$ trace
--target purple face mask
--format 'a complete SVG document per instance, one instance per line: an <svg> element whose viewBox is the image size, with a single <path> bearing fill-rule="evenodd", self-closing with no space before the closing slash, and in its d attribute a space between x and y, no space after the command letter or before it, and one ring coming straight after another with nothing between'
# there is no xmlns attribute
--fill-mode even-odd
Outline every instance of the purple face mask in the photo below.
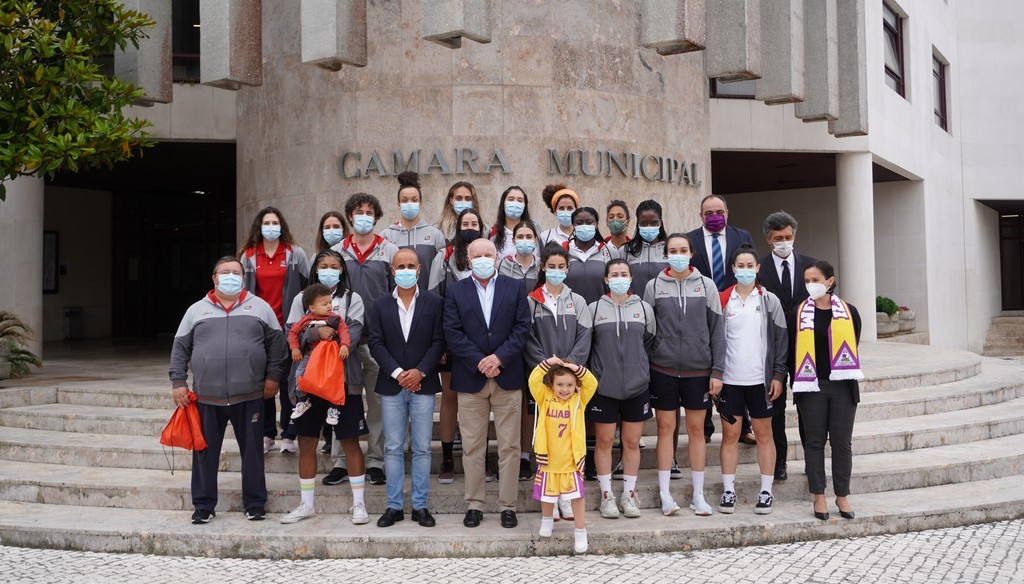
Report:
<svg viewBox="0 0 1024 584"><path fill-rule="evenodd" d="M726 225L726 217L718 214L705 217L705 225L709 232L720 232Z"/></svg>

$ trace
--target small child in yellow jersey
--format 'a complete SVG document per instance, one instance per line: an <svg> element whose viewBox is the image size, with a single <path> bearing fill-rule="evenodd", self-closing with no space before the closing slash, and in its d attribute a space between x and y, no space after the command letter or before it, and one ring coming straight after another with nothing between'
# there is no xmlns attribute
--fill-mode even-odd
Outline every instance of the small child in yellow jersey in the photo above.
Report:
<svg viewBox="0 0 1024 584"><path fill-rule="evenodd" d="M533 445L538 465L533 494L534 499L541 501L542 516L539 537L550 537L552 533L554 507L560 497L571 500L575 524L575 552L581 554L587 552L588 544L584 514L585 496L582 470L586 453L586 433L584 415L586 405L596 392L597 380L586 367L564 361L558 357L552 356L539 364L529 377L529 388L536 404Z"/></svg>

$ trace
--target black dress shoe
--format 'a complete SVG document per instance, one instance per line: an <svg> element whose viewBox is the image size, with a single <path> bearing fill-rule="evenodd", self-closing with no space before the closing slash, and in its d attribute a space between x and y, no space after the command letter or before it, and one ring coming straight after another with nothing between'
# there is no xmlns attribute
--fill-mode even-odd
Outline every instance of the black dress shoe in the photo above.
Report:
<svg viewBox="0 0 1024 584"><path fill-rule="evenodd" d="M395 522L404 520L404 514L403 510L387 508L377 522L377 527L391 527Z"/></svg>
<svg viewBox="0 0 1024 584"><path fill-rule="evenodd" d="M426 507L422 509L413 509L411 516L412 520L418 522L420 526L427 527L434 527L436 524L435 520Z"/></svg>
<svg viewBox="0 0 1024 584"><path fill-rule="evenodd" d="M465 527L470 528L474 528L479 526L481 522L482 518L482 512L478 510L468 510L465 515L463 523Z"/></svg>
<svg viewBox="0 0 1024 584"><path fill-rule="evenodd" d="M501 512L500 516L501 524L502 528L515 528L518 524L517 517L515 511L510 510L506 510Z"/></svg>
<svg viewBox="0 0 1024 584"><path fill-rule="evenodd" d="M815 511L814 514L815 517L820 520L825 521L829 519L829 512L819 512Z"/></svg>
<svg viewBox="0 0 1024 584"><path fill-rule="evenodd" d="M788 478L787 468L786 464L782 464L776 466L774 474L774 481L786 481Z"/></svg>
<svg viewBox="0 0 1024 584"><path fill-rule="evenodd" d="M386 477L385 473L382 469L376 468L367 468L368 481L370 485L382 485L386 484Z"/></svg>
<svg viewBox="0 0 1024 584"><path fill-rule="evenodd" d="M855 517L855 512L853 511L852 510L848 512L840 510L840 516L845 519L854 519Z"/></svg>

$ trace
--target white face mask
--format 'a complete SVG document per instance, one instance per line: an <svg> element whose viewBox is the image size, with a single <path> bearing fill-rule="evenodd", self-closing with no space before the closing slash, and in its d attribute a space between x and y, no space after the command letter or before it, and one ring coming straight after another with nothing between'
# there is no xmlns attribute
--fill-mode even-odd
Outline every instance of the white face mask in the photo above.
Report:
<svg viewBox="0 0 1024 584"><path fill-rule="evenodd" d="M827 292L827 288L825 284L821 283L806 283L805 286L809 296L812 300L816 300L824 296Z"/></svg>
<svg viewBox="0 0 1024 584"><path fill-rule="evenodd" d="M794 241L781 241L773 243L773 253L781 258L788 258L792 253L794 246Z"/></svg>

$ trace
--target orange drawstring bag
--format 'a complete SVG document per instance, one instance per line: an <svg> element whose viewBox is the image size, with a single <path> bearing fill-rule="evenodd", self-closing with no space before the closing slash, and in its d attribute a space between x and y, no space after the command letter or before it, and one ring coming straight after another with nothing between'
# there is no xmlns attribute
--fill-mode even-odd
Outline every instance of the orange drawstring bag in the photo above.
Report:
<svg viewBox="0 0 1024 584"><path fill-rule="evenodd" d="M297 382L299 390L322 398L335 405L344 405L346 396L345 387L345 365L343 360L339 358L340 347L334 342L320 342L313 350L310 355L303 374L299 377Z"/></svg>
<svg viewBox="0 0 1024 584"><path fill-rule="evenodd" d="M201 451L206 449L207 445L203 435L198 409L196 403L197 398L193 392L189 391L187 395L189 402L185 408L175 408L167 425L161 434L160 443L166 446L182 448L188 450Z"/></svg>

